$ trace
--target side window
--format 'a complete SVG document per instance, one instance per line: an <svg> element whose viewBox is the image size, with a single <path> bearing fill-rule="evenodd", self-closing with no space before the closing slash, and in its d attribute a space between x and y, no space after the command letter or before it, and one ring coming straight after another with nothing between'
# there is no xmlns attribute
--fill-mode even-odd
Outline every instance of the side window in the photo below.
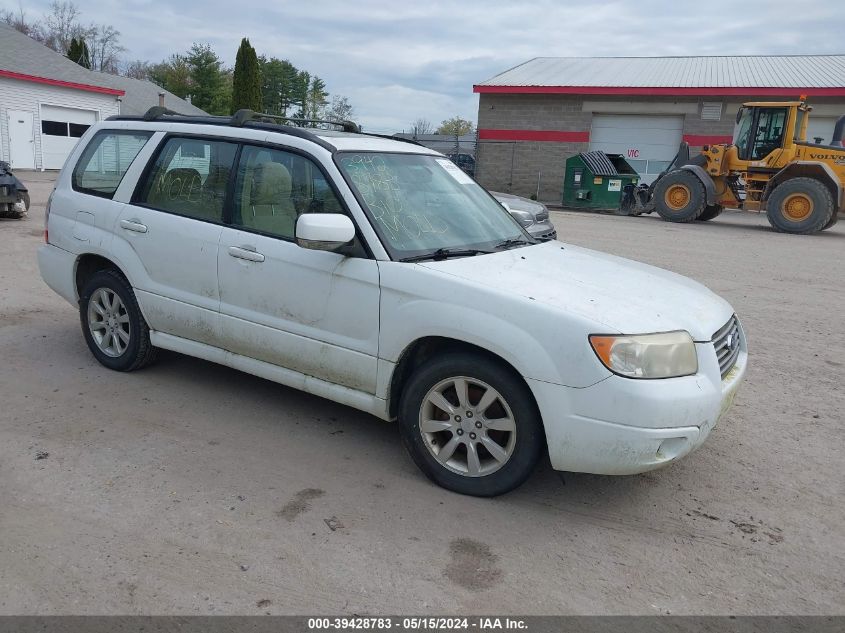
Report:
<svg viewBox="0 0 845 633"><path fill-rule="evenodd" d="M296 222L299 215L310 212L325 213L344 213L343 208L319 168L310 160L297 154L266 148L245 146L241 154L235 187L233 224L290 240L294 238Z"/></svg>
<svg viewBox="0 0 845 633"><path fill-rule="evenodd" d="M83 152L72 174L72 185L75 191L107 198L112 198L131 164L152 135L152 133L115 131L101 131L92 138Z"/></svg>
<svg viewBox="0 0 845 633"><path fill-rule="evenodd" d="M136 202L150 207L197 219L222 222L226 191L237 148L236 143L194 138L169 138L161 149Z"/></svg>

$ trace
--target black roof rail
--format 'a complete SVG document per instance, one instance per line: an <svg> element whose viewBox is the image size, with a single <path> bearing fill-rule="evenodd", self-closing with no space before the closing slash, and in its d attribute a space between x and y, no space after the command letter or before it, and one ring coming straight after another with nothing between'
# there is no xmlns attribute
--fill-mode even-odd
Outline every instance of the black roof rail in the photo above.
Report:
<svg viewBox="0 0 845 633"><path fill-rule="evenodd" d="M277 117L253 112L249 110L240 110L231 117L208 115L204 116L184 115L160 106L151 107L143 116L131 115L119 115L108 117L108 121L142 121L149 122L166 120L170 122L238 127L260 128L301 138L308 139L331 152L335 152L336 148L309 129L277 123L267 120L272 118L285 119L285 117Z"/></svg>
<svg viewBox="0 0 845 633"><path fill-rule="evenodd" d="M333 125L342 128L343 132L357 133L361 133L360 126L351 121L342 120L315 119L291 117L256 112L248 109L240 109L233 115L229 124L235 127L242 127L246 122L253 121L261 121L265 119L272 121L285 121L297 123L314 124L324 124Z"/></svg>

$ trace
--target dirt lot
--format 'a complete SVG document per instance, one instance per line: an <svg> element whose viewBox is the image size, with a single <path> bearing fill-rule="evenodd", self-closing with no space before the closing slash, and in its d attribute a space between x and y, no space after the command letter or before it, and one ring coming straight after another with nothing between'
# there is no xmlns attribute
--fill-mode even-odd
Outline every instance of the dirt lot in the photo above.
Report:
<svg viewBox="0 0 845 633"><path fill-rule="evenodd" d="M701 450L669 468L641 476L618 478L556 473L545 464L522 489L494 501L468 498L439 490L422 477L402 449L396 427L347 408L202 361L167 353L155 366L134 374L113 373L96 364L83 342L75 310L48 290L38 275L35 251L42 238L43 205L52 185L48 174L26 174L36 205L26 221L0 221L0 573L0 614L228 613L439 613L596 614L845 613L844 390L845 348L840 320L845 310L845 222L823 235L804 237L773 234L762 216L729 212L711 223L681 227L654 219L555 212L561 239L655 264L694 277L731 301L744 323L751 345L750 372L733 408Z"/></svg>

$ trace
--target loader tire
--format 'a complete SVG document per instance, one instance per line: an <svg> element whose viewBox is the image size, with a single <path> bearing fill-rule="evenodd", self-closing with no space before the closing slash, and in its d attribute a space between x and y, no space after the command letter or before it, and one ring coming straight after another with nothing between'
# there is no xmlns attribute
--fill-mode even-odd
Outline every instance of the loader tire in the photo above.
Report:
<svg viewBox="0 0 845 633"><path fill-rule="evenodd" d="M836 211L833 197L827 187L817 179L805 177L791 178L777 186L769 197L767 205L767 217L771 225L776 231L797 234L810 234L818 232L829 226Z"/></svg>
<svg viewBox="0 0 845 633"><path fill-rule="evenodd" d="M839 217L839 213L835 212L834 212L831 217L831 218L828 222L823 228L822 231L827 230L835 225L838 221Z"/></svg>
<svg viewBox="0 0 845 633"><path fill-rule="evenodd" d="M658 181L654 188L654 197L655 209L664 220L683 223L693 222L701 216L706 206L706 193L704 185L694 173L688 170L680 169L668 173Z"/></svg>
<svg viewBox="0 0 845 633"><path fill-rule="evenodd" d="M713 219L719 216L723 212L724 207L720 205L708 205L697 219L697 221L708 221Z"/></svg>

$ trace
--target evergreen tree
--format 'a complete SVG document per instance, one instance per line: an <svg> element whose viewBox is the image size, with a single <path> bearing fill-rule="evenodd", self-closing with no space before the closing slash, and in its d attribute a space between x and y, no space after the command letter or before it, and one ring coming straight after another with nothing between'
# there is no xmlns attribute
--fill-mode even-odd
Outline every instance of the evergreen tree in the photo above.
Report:
<svg viewBox="0 0 845 633"><path fill-rule="evenodd" d="M85 40L81 37L70 39L70 41L67 52L67 57L84 68L91 69L91 62L89 49Z"/></svg>
<svg viewBox="0 0 845 633"><path fill-rule="evenodd" d="M231 108L232 112L242 109L248 109L260 112L262 108L262 83L259 62L255 50L250 44L248 38L243 38L237 53L233 79L232 104Z"/></svg>
<svg viewBox="0 0 845 633"><path fill-rule="evenodd" d="M327 99L328 95L325 82L315 75L311 81L307 98L307 118L314 119L320 119L323 115L325 107L328 103Z"/></svg>
<svg viewBox="0 0 845 633"><path fill-rule="evenodd" d="M227 85L227 72L223 67L220 59L208 44L199 44L195 43L185 57L189 70L191 95L193 104L211 114L228 114L231 106L231 91Z"/></svg>

